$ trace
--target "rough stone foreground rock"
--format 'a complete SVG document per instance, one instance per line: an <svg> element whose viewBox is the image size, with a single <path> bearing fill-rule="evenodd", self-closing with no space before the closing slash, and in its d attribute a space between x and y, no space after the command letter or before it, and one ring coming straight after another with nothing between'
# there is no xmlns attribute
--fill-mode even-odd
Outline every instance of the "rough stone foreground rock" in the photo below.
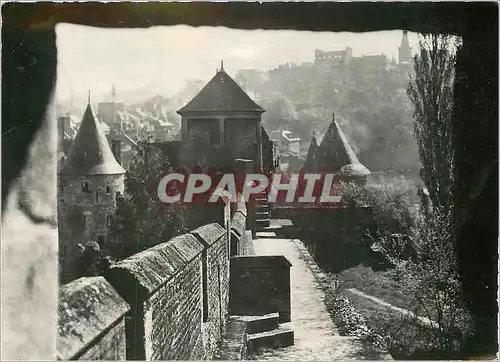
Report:
<svg viewBox="0 0 500 362"><path fill-rule="evenodd" d="M103 277L93 277L91 278L80 278L61 287L59 293L57 355L58 359L66 360L74 358L80 351L85 350L88 345L104 331L108 330L128 312L130 307L124 300ZM125 349L124 332L121 340L123 357L125 357ZM104 344L104 348L109 347Z"/></svg>
<svg viewBox="0 0 500 362"><path fill-rule="evenodd" d="M56 143L55 137L56 133L54 116L49 113L45 122L36 135L31 145L27 163L19 179L11 186L2 217L1 265L2 281L2 308L1 313L2 359L7 360L30 359L53 360L56 354L57 310L58 271L57 256L58 252L57 231L54 227L56 211L56 167L55 163Z"/></svg>

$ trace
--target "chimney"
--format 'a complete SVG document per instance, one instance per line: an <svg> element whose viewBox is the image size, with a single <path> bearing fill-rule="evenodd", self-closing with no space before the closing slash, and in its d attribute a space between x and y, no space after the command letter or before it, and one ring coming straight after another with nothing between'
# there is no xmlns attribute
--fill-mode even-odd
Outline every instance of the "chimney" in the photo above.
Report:
<svg viewBox="0 0 500 362"><path fill-rule="evenodd" d="M114 156L116 160L120 165L122 164L121 151L121 140L119 139L115 139L111 140L111 149Z"/></svg>

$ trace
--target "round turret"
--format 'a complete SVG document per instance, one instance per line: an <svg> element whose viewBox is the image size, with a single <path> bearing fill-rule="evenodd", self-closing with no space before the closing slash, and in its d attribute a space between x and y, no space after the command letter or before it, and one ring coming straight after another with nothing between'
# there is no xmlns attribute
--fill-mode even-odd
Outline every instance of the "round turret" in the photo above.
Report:
<svg viewBox="0 0 500 362"><path fill-rule="evenodd" d="M109 229L116 210L116 196L124 193L124 177L125 171L113 154L107 139L99 125L89 102L76 136L67 158L63 162L59 175L58 212L61 272L63 281L70 280L74 275L75 258L79 255L78 250L78 244L83 244L91 241L95 242L100 246L101 250L106 249L106 240Z"/></svg>

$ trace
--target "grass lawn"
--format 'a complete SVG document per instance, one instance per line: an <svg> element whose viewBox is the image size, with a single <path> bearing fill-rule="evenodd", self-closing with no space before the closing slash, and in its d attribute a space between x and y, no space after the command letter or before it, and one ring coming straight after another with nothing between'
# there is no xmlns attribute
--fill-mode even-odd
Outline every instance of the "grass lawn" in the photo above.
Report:
<svg viewBox="0 0 500 362"><path fill-rule="evenodd" d="M360 265L345 270L335 275L341 283L344 289L351 288L355 288L367 294L378 298L397 307L404 308L408 308L410 301L409 297L400 291L403 281L398 280L396 273L392 270L384 271L373 271L371 267Z"/></svg>
<svg viewBox="0 0 500 362"><path fill-rule="evenodd" d="M404 316L399 312L348 291L349 288L354 288L369 295L380 299L396 307L410 309L410 298L400 291L401 287L400 283L405 281L399 281L394 271L373 271L370 267L359 265L330 276L332 279L338 279L342 285L340 294L346 296L352 305L365 319L368 327L380 335L386 337L386 347L395 359L418 359L423 358L413 353L419 350L425 350L426 345L423 336L432 330L417 323L410 322L411 317Z"/></svg>

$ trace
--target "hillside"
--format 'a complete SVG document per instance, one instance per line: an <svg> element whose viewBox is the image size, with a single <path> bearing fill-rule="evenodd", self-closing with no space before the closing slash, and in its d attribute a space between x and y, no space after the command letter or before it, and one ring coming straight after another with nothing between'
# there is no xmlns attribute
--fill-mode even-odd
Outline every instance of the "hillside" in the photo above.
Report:
<svg viewBox="0 0 500 362"><path fill-rule="evenodd" d="M309 142L314 131L321 136L328 126L332 118L332 112L335 111L336 118L350 140L362 163L372 170L418 170L420 166L417 146L413 136L412 106L406 94L405 82L385 74L364 78L362 69L354 73L358 75L347 82L331 69L319 69L307 64L302 66L282 67L267 72L249 71L240 71L234 79L247 91L254 96L256 100L266 111L263 116L264 125L269 131L285 128L290 129L305 142Z"/></svg>

